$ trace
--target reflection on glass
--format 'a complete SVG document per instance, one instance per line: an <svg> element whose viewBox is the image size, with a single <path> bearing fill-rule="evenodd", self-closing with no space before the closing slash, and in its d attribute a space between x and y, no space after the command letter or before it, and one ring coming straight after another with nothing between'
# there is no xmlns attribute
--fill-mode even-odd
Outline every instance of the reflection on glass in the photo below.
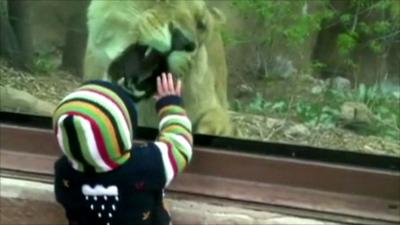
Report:
<svg viewBox="0 0 400 225"><path fill-rule="evenodd" d="M196 132L247 139L285 142L377 154L400 156L400 73L398 64L400 60L400 5L395 1L382 0L374 1L340 0L308 1L274 1L252 0L212 1L100 1L10 1L1 1L1 44L0 48L1 110L33 114L50 115L59 100L83 81L89 79L109 79L125 87L140 103L141 116L140 123L145 126L155 126L155 116L152 99L147 99L154 90L154 75L164 70L169 70L184 80L186 106L194 123ZM134 15L126 10L128 3L138 11Z"/></svg>

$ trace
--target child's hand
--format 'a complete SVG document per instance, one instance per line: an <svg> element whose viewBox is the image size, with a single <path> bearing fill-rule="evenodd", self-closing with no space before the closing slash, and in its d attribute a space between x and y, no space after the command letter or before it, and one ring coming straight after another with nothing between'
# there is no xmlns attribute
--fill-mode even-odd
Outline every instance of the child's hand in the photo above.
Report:
<svg viewBox="0 0 400 225"><path fill-rule="evenodd" d="M163 97L170 95L174 95L181 96L181 82L182 81L178 80L175 88L174 83L174 81L171 73L167 73L169 74L167 76L166 73L162 73L162 75L157 77L157 94L154 96L156 100L158 100Z"/></svg>

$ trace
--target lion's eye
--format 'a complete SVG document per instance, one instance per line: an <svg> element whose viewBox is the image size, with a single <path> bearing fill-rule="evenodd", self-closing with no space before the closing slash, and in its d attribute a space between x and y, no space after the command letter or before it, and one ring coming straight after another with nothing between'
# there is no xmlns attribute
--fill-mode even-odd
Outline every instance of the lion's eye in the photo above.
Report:
<svg viewBox="0 0 400 225"><path fill-rule="evenodd" d="M201 31L205 31L207 28L206 22L202 20L198 20L200 21L197 21L197 29Z"/></svg>

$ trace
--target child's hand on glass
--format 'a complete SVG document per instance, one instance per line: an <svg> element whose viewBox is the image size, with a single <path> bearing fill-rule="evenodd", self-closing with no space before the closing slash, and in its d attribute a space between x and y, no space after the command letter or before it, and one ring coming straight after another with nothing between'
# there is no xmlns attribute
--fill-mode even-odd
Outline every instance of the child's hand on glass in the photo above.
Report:
<svg viewBox="0 0 400 225"><path fill-rule="evenodd" d="M172 95L181 96L181 85L182 85L180 80L177 80L176 86L174 85L174 81L171 73L168 73L168 76L166 73L162 73L162 75L157 77L157 94L154 96L156 100L158 100L165 96Z"/></svg>

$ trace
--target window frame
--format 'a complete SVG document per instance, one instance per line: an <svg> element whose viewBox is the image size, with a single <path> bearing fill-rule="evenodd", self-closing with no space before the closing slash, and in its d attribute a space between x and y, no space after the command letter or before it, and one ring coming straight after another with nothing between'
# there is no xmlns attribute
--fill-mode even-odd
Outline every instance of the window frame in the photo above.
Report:
<svg viewBox="0 0 400 225"><path fill-rule="evenodd" d="M280 212L289 210L291 214L300 215L308 214L312 217L345 222L350 219L355 221L400 222L400 218L397 214L400 204L400 194L397 189L400 185L400 158L353 153L349 153L341 151L334 153L330 150L318 149L280 143L260 142L199 135L195 135L195 147L193 161L185 172L175 180L167 190L173 193L184 193L196 196L204 196L216 199L224 199L273 208ZM53 163L62 154L57 148L51 127L51 118L39 116L0 112L0 148L2 176L18 173L35 174L47 177L47 182L52 182L53 170ZM153 140L157 130L148 128L139 128L136 144ZM332 155L343 156L343 160L329 160L325 158ZM255 151L252 147L263 147ZM356 157L362 159L357 163ZM274 146L274 151L268 150ZM393 166L383 166L387 163ZM376 158L371 162L367 161Z"/></svg>

